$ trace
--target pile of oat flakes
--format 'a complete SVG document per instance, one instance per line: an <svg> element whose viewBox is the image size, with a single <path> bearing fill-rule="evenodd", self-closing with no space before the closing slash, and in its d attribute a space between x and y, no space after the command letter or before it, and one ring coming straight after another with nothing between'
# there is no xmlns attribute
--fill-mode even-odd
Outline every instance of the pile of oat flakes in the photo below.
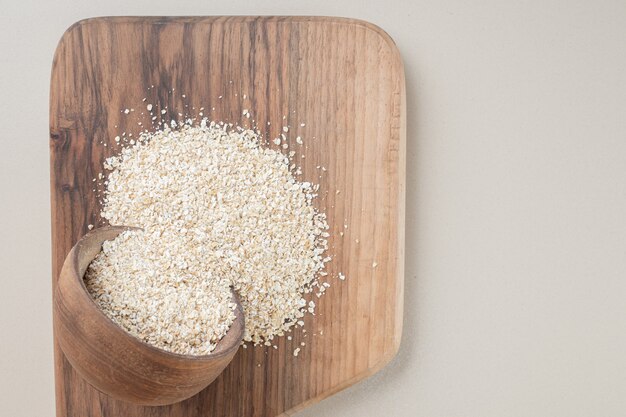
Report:
<svg viewBox="0 0 626 417"><path fill-rule="evenodd" d="M204 119L199 124L165 125L155 132L145 132L116 156L108 159L102 215L111 225L140 226L144 231L128 231L103 246L103 250L91 264L85 276L86 285L94 300L109 317L133 335L158 347L177 353L198 355L210 353L235 318L231 287L237 292L245 313L245 341L270 345L272 340L300 324L305 312L314 313L315 303L304 298L311 292L323 293L328 285L317 280L330 258L326 257L328 230L325 214L318 212L312 204L318 190L318 185L296 181L288 156L263 144L258 132Z"/></svg>

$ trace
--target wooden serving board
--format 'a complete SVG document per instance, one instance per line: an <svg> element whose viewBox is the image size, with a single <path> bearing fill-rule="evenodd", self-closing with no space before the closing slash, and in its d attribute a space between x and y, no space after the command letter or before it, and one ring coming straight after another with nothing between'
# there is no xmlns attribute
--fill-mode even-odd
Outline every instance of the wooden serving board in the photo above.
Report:
<svg viewBox="0 0 626 417"><path fill-rule="evenodd" d="M290 415L382 369L397 352L401 338L403 300L405 141L405 89L403 68L399 54L391 38L375 25L356 20L318 17L123 17L86 19L72 26L62 37L54 59L51 84L50 119L53 284L71 247L87 230L89 224L101 225L99 202L92 179L102 171L103 160L119 151L115 136L151 125L145 103L169 109L164 117L177 117L176 112L198 113L203 106L206 117L250 126L252 119L270 139L279 135L283 125L289 125L289 150L297 150L296 163L302 166L302 180L320 184L320 197L315 204L328 215L332 236L330 241L332 261L328 265L330 288L317 302L316 316L307 315L305 329L293 332L293 341L281 336L276 342L278 349L263 347L240 348L233 362L213 384L199 394L183 402L163 407L142 407L113 399L92 388L73 370L55 343L57 416L149 417L269 417ZM306 146L297 146L295 136L302 136ZM250 109L251 120L241 114L243 109ZM136 110L127 116L121 110L127 108ZM347 277L344 281L336 278L340 271ZM292 353L297 347L302 349L296 358Z"/></svg>

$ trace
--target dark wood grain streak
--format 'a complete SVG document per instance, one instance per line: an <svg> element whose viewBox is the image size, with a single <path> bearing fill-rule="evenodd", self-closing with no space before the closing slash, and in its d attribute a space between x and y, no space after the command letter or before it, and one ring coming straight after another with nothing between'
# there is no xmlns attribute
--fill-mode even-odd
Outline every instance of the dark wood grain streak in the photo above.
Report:
<svg viewBox="0 0 626 417"><path fill-rule="evenodd" d="M396 46L382 30L365 22L348 19L309 17L118 17L90 19L76 23L65 33L58 46L53 63L50 105L50 127L53 281L55 287L64 258L90 224L102 225L98 195L91 180L100 172L104 159L120 150L112 138L124 131L138 134L138 122L151 126L142 99L154 105L156 114L167 107L166 119L177 118L177 112L197 114L202 106L207 117L248 126L252 121L242 116L242 109L249 108L260 130L270 139L280 134L282 125L289 125L289 150L296 150L296 162L303 167L302 180L321 184L317 207L327 213L332 235L330 242L333 259L329 266L331 288L317 302L316 316L305 318L307 333L293 332L293 340L277 339L278 349L262 347L240 348L233 361L209 387L188 400L162 407L147 407L116 400L94 389L72 368L55 342L57 417L195 417L274 417L293 413L371 375L388 363L399 348L402 324L404 235L405 92L402 64ZM292 352L302 342L307 342L296 359ZM306 146L296 145L295 136L302 136ZM120 110L133 107L136 111L127 116ZM344 282L335 278L340 271L348 277Z"/></svg>

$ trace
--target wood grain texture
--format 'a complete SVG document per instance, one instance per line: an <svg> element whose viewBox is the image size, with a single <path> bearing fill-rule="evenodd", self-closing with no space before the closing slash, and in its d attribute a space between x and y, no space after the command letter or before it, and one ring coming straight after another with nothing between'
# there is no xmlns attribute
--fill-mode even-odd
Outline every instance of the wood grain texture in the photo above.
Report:
<svg viewBox="0 0 626 417"><path fill-rule="evenodd" d="M79 240L67 256L58 279L53 302L54 334L61 350L74 369L93 386L114 398L138 404L155 406L175 403L191 397L209 385L231 361L241 344L245 325L242 307L233 293L233 300L237 303L236 318L225 336L219 341L211 354L195 356L175 354L151 346L130 335L106 316L91 298L84 284L83 277L90 263L101 250L103 242L113 239L125 230L137 229L119 226L105 226L91 231Z"/></svg>
<svg viewBox="0 0 626 417"><path fill-rule="evenodd" d="M146 407L116 400L97 391L78 375L55 345L57 416L148 417L269 417L289 415L378 371L392 359L399 346L402 328L404 241L405 105L404 74L399 54L391 39L375 25L348 19L309 17L149 17L123 18L95 18L77 23L63 35L54 58L51 87L50 121L53 275L55 284L65 257L90 224L101 224L99 203L92 180L101 170L103 160L119 151L113 138L122 132L139 132L138 121L149 127L150 117L140 114L146 101L166 110L165 118L177 117L177 111L197 113L202 106L209 118L248 125L252 122L241 114L243 109L250 109L258 126L270 139L280 134L282 125L289 125L289 150L297 150L296 161L303 168L302 180L321 184L319 199L314 203L328 215L332 261L328 264L330 288L317 302L316 315L305 318L307 332L295 331L292 340L278 338L277 349L262 347L240 349L232 362L211 385L189 400L163 407ZM295 136L302 136L306 146L296 145ZM305 341L298 358L291 353ZM348 277L343 282L335 278L340 271ZM120 111L126 108L137 109L128 116Z"/></svg>

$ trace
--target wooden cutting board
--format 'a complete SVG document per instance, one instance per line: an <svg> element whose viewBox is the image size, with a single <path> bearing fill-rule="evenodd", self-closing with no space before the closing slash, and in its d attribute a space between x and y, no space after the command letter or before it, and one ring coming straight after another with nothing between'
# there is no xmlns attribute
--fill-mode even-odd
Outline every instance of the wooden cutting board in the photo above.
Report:
<svg viewBox="0 0 626 417"><path fill-rule="evenodd" d="M250 125L253 120L270 139L280 135L282 126L289 125L289 150L297 150L296 161L303 169L302 180L321 184L318 207L327 214L331 227L329 275L330 289L317 302L316 316L307 315L305 329L294 332L292 340L282 337L276 342L277 348L255 347L241 348L232 363L212 385L187 401L164 407L143 407L115 400L90 387L71 367L55 343L57 416L149 417L269 417L290 415L382 369L397 352L401 338L403 301L405 146L405 89L403 68L399 54L391 38L377 26L357 20L319 17L116 17L82 20L68 29L58 45L52 69L50 112L53 284L72 245L86 232L89 224L101 225L99 202L93 180L102 170L103 161L120 150L113 138L123 132L135 134L152 122L145 111L146 102L169 109L164 117L176 117L178 112L196 114L204 107L203 113L214 120ZM298 146L294 138L301 136L307 146ZM242 115L243 109L250 109L251 118ZM346 280L336 279L339 271L346 275ZM302 348L298 356L292 354L298 346ZM121 110L134 109L128 116Z"/></svg>

